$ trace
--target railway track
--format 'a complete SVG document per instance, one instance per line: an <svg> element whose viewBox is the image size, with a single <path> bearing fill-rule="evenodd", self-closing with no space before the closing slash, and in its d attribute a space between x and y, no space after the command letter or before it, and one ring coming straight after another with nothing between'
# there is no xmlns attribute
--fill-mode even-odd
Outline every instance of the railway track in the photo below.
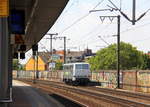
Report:
<svg viewBox="0 0 150 107"><path fill-rule="evenodd" d="M150 94L146 94L137 92L133 92L119 89L115 89L101 88L91 87L87 87L88 90L90 90L102 93L106 93L110 95L115 96L121 97L127 99L129 99L135 101L141 102L146 104L150 104Z"/></svg>
<svg viewBox="0 0 150 107"><path fill-rule="evenodd" d="M79 103L79 102L85 106L89 106L96 107L100 106L109 107L145 107L150 107L150 103L148 101L150 98L149 99L147 95L147 97L142 94L139 94L128 92L117 90L106 89L102 88L90 87L78 87L70 86L60 83L56 82L44 81L37 81L37 83L36 85L32 84L32 85L41 89L48 92L51 91L52 91L64 97L66 97L67 95L68 98L73 100ZM28 82L29 84L29 81L25 81ZM31 85L31 80L30 83Z"/></svg>
<svg viewBox="0 0 150 107"><path fill-rule="evenodd" d="M109 95L121 97L126 99L130 99L136 101L142 102L148 104L150 104L150 94L147 94L138 92L134 92L118 89L114 89L104 88L100 88L94 87L86 86L86 89L84 85L84 87L78 87L80 86L76 87L81 89L90 91L91 89L92 93L94 91L98 93L104 93ZM54 81L52 82L60 85L62 85L62 83L60 82L56 82ZM39 81L43 83L48 82L49 84L49 81ZM71 87L73 86L68 86ZM74 88L76 88L75 86Z"/></svg>

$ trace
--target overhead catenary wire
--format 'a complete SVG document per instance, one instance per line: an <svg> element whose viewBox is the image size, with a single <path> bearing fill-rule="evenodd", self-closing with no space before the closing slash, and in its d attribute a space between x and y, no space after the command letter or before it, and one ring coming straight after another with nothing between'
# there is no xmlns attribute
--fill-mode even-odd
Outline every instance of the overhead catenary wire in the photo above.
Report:
<svg viewBox="0 0 150 107"><path fill-rule="evenodd" d="M68 10L67 8L63 13L64 16L75 4L76 4L78 0L73 0L73 1L69 7L68 6Z"/></svg>
<svg viewBox="0 0 150 107"><path fill-rule="evenodd" d="M104 40L101 36L98 36L101 40L109 46L110 44Z"/></svg>
<svg viewBox="0 0 150 107"><path fill-rule="evenodd" d="M105 0L101 0L92 10L96 8L100 5L101 5L101 3Z"/></svg>
<svg viewBox="0 0 150 107"><path fill-rule="evenodd" d="M121 31L123 33L130 31L130 30L138 28L139 27L132 27L134 28L129 29L131 28ZM89 36L93 36L91 35L89 34ZM142 24L141 27L143 26ZM121 1L123 0L119 0ZM121 5L121 2L120 3ZM120 7L121 7L121 6L120 5ZM80 22L80 21L79 20L79 22ZM68 29L69 29L69 28L68 27ZM106 36L106 38L107 38L107 37Z"/></svg>
<svg viewBox="0 0 150 107"><path fill-rule="evenodd" d="M95 33L96 31L94 31L94 29L88 33L87 33L88 35L84 38L85 39L85 38L87 39L90 40L90 41L88 41L88 44L92 44L95 43L96 41L94 43L92 37L94 38L97 37L97 35L103 35L104 34L106 35L106 30L108 32L108 28L111 24L108 24L102 29L98 32L96 34L94 34L94 36L89 34ZM103 38L110 38L110 37L115 37L113 35L110 35L108 36L108 35L107 36L103 36ZM82 44L79 44L79 45L84 45L86 43L84 42L85 40L83 40L83 42L81 42ZM99 41L96 38L97 42ZM90 41L92 41L90 42ZM114 34L115 35L115 34ZM106 40L105 40L106 41Z"/></svg>
<svg viewBox="0 0 150 107"><path fill-rule="evenodd" d="M83 19L87 17L90 13L87 14L77 20L69 26L63 30L64 31L59 32L59 34L64 32L70 28L74 25L81 21ZM104 0L102 0L92 9L94 9L100 5Z"/></svg>
<svg viewBox="0 0 150 107"><path fill-rule="evenodd" d="M134 27L130 29L128 29L124 31L121 32L124 33L133 29L140 28L140 27L144 27L145 25L149 25L149 23L146 23L146 24ZM136 21L140 20L149 10L149 9L139 17ZM121 6L120 5L120 7L121 7Z"/></svg>
<svg viewBox="0 0 150 107"><path fill-rule="evenodd" d="M135 26L126 30L121 31L121 33L124 33L132 30L138 28L143 27L150 24L150 23L147 23L142 25L136 26ZM112 35L107 35L105 36L104 34L103 38L109 38L114 36ZM90 39L91 42L86 43L89 44L91 44L89 45L96 43L92 41L94 39ZM90 37L94 35L89 35L93 32L91 31L90 30L88 38L92 38ZM78 44L81 46L87 44L84 42L80 42L83 44ZM97 34L93 34L96 36L101 33L99 31ZM75 42L70 42L73 43ZM108 25L109 25L109 24L108 23ZM106 28L105 27L105 29L106 29ZM102 31L103 31L103 30L102 29ZM123 35L122 34L122 36L123 36ZM124 36L125 36L125 35L124 34ZM145 40L145 39L144 38L144 40ZM76 40L75 39L75 41L76 41ZM105 39L105 41L106 41L106 40Z"/></svg>
<svg viewBox="0 0 150 107"><path fill-rule="evenodd" d="M43 45L40 41L39 45L40 43L39 48L41 44L43 50L44 47L44 51L45 49L47 53L48 52L50 51L46 49L45 45Z"/></svg>
<svg viewBox="0 0 150 107"><path fill-rule="evenodd" d="M122 10L122 0L120 0L120 10Z"/></svg>
<svg viewBox="0 0 150 107"><path fill-rule="evenodd" d="M104 28L99 31L96 33L96 31L97 30L99 30L99 25L98 25L92 29L92 30L85 34L81 36L81 38L85 37L83 38L88 40L90 40L88 39L93 40L90 38L97 36L97 35L102 34L106 29L107 31L107 29L110 25L111 24L107 24ZM96 35L94 36L90 34L95 33L97 34L93 34ZM76 40L73 41L77 41L78 37ZM86 40L82 40L84 41ZM82 41L81 43L83 43Z"/></svg>
<svg viewBox="0 0 150 107"><path fill-rule="evenodd" d="M113 36L109 36L109 37L113 37ZM90 33L92 33L90 32ZM120 3L121 4L121 3ZM121 6L120 7L121 7ZM90 36L90 35L89 35ZM108 37L108 36L107 36Z"/></svg>
<svg viewBox="0 0 150 107"><path fill-rule="evenodd" d="M84 16L80 18L72 24L65 29L61 32L59 33L62 33L70 28L78 22L83 19L89 15L89 13ZM100 5L104 0L103 0L99 2L93 9L94 9ZM120 0L120 1L121 1L122 0ZM90 34L89 35L90 37ZM86 37L87 37L87 36L86 35Z"/></svg>
<svg viewBox="0 0 150 107"><path fill-rule="evenodd" d="M131 31L138 28L144 27L150 24L150 22L148 23L147 23L137 26L129 28L125 30L121 31L121 33L125 33L129 31Z"/></svg>
<svg viewBox="0 0 150 107"><path fill-rule="evenodd" d="M76 24L82 20L90 15L89 11L88 13L81 17L75 21L70 25L58 33L61 34L65 32L65 31L69 29ZM104 0L102 0L95 6L94 6L93 10L94 9L101 4Z"/></svg>
<svg viewBox="0 0 150 107"><path fill-rule="evenodd" d="M133 1L133 16L132 20L122 11L110 0L107 0L115 7L108 6L111 8L113 9L111 10L119 11L121 15L125 18L130 22L132 22L132 25L135 25L135 22L139 21L141 19L149 12L150 8L148 9L146 10L148 11L146 11L140 15L136 20L135 15L135 5L136 1L134 0Z"/></svg>
<svg viewBox="0 0 150 107"><path fill-rule="evenodd" d="M148 38L145 38L141 40L132 41L132 43L142 42L150 39L150 37L146 37Z"/></svg>
<svg viewBox="0 0 150 107"><path fill-rule="evenodd" d="M144 7L145 8L149 8L149 6L150 0L138 0L138 1L136 6L138 10L137 13L140 9L141 11L142 13L143 11L143 5ZM145 10L146 9L144 9L144 10Z"/></svg>
<svg viewBox="0 0 150 107"><path fill-rule="evenodd" d="M73 0L73 1L67 9L64 9L64 10L60 16L59 19L60 21L62 17L63 18L66 13L68 13L69 10L76 4L78 0ZM69 3L71 2L67 2ZM70 4L66 4L68 5ZM71 1L72 0L70 0L70 1ZM67 7L67 6L66 5L66 7ZM57 19L57 21L58 21L58 20Z"/></svg>
<svg viewBox="0 0 150 107"><path fill-rule="evenodd" d="M79 44L79 45L84 45L85 44L85 39L90 40L90 41L87 42L89 44L93 43L93 39L91 39L93 36L94 38L97 37L97 35L102 35L105 34L105 36L103 36L103 38L110 38L110 37L113 37L112 35L106 35L106 33L109 26L112 24L108 24L102 29L100 31L93 35L92 33L95 33L96 32L95 29L99 29L99 27L98 27L99 25L94 28L90 31L82 36L81 36L81 38L84 37L84 39L82 40L82 42L81 42L82 44ZM74 41L71 42L73 44L75 44L75 42L78 40L78 38L75 39ZM92 34L92 35L91 35ZM98 41L98 40L97 41ZM90 42L91 41L91 42Z"/></svg>
<svg viewBox="0 0 150 107"><path fill-rule="evenodd" d="M78 44L78 46L84 46L86 44L91 44L89 45L95 44L99 44L100 43L98 39L97 38L96 39L97 35L102 35L102 31L104 30L100 31L93 35L89 35L88 40L90 40L86 43L85 44L85 39L83 42L79 42L83 44ZM107 36L108 37L103 36L105 37L101 36L104 38L109 38L112 37L112 39L114 39L113 36L112 35L110 36L109 34L109 37ZM105 28L111 25L109 23ZM76 39L75 41L77 41ZM93 38L92 39L92 37L93 37ZM105 41L106 41L106 40L105 39ZM74 42L73 41L73 43L74 43ZM110 44L111 44L111 43L110 42Z"/></svg>

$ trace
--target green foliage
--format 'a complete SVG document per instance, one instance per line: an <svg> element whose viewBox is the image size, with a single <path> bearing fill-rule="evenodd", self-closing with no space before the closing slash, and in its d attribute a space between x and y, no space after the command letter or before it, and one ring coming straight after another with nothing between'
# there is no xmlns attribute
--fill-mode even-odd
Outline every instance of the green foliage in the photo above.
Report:
<svg viewBox="0 0 150 107"><path fill-rule="evenodd" d="M57 61L55 66L55 70L62 70L63 68L63 63L59 61Z"/></svg>
<svg viewBox="0 0 150 107"><path fill-rule="evenodd" d="M122 42L120 44L120 69L129 69L127 70L132 69L148 69L148 68L150 64L150 58L142 53L142 52L137 50L136 47L134 47L130 44ZM96 53L96 56L93 57L88 60L90 61L88 61L91 65L91 70L98 70L102 69L105 70L109 69L113 70L116 69L117 61L117 45L115 44L113 44L109 46L108 47L101 50Z"/></svg>
<svg viewBox="0 0 150 107"><path fill-rule="evenodd" d="M18 67L19 64L19 61L15 59L13 61L13 70L18 70L19 69L19 65Z"/></svg>
<svg viewBox="0 0 150 107"><path fill-rule="evenodd" d="M20 64L18 59L13 59L13 70L24 70L24 66Z"/></svg>
<svg viewBox="0 0 150 107"><path fill-rule="evenodd" d="M150 56L145 54L144 56L143 54L144 59L144 63L142 69L150 69Z"/></svg>

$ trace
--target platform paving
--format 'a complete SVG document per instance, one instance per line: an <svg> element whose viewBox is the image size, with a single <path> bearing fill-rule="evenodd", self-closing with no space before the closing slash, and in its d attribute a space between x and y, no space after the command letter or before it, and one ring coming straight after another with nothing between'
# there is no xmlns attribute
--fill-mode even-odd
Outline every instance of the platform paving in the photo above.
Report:
<svg viewBox="0 0 150 107"><path fill-rule="evenodd" d="M35 88L34 88L27 84L16 80L14 80L13 83L13 102L9 104L9 107L62 107L64 106L59 103L59 102L52 98L47 94Z"/></svg>

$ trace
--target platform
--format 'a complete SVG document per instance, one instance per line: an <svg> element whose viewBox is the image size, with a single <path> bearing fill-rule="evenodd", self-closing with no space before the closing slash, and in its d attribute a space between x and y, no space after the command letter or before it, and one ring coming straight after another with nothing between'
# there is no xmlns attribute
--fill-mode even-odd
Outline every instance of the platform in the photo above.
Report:
<svg viewBox="0 0 150 107"><path fill-rule="evenodd" d="M9 104L9 107L62 107L64 106L59 103L59 102L52 98L47 94L38 90L39 89L34 88L27 84L16 80L14 80L13 83L13 102Z"/></svg>

